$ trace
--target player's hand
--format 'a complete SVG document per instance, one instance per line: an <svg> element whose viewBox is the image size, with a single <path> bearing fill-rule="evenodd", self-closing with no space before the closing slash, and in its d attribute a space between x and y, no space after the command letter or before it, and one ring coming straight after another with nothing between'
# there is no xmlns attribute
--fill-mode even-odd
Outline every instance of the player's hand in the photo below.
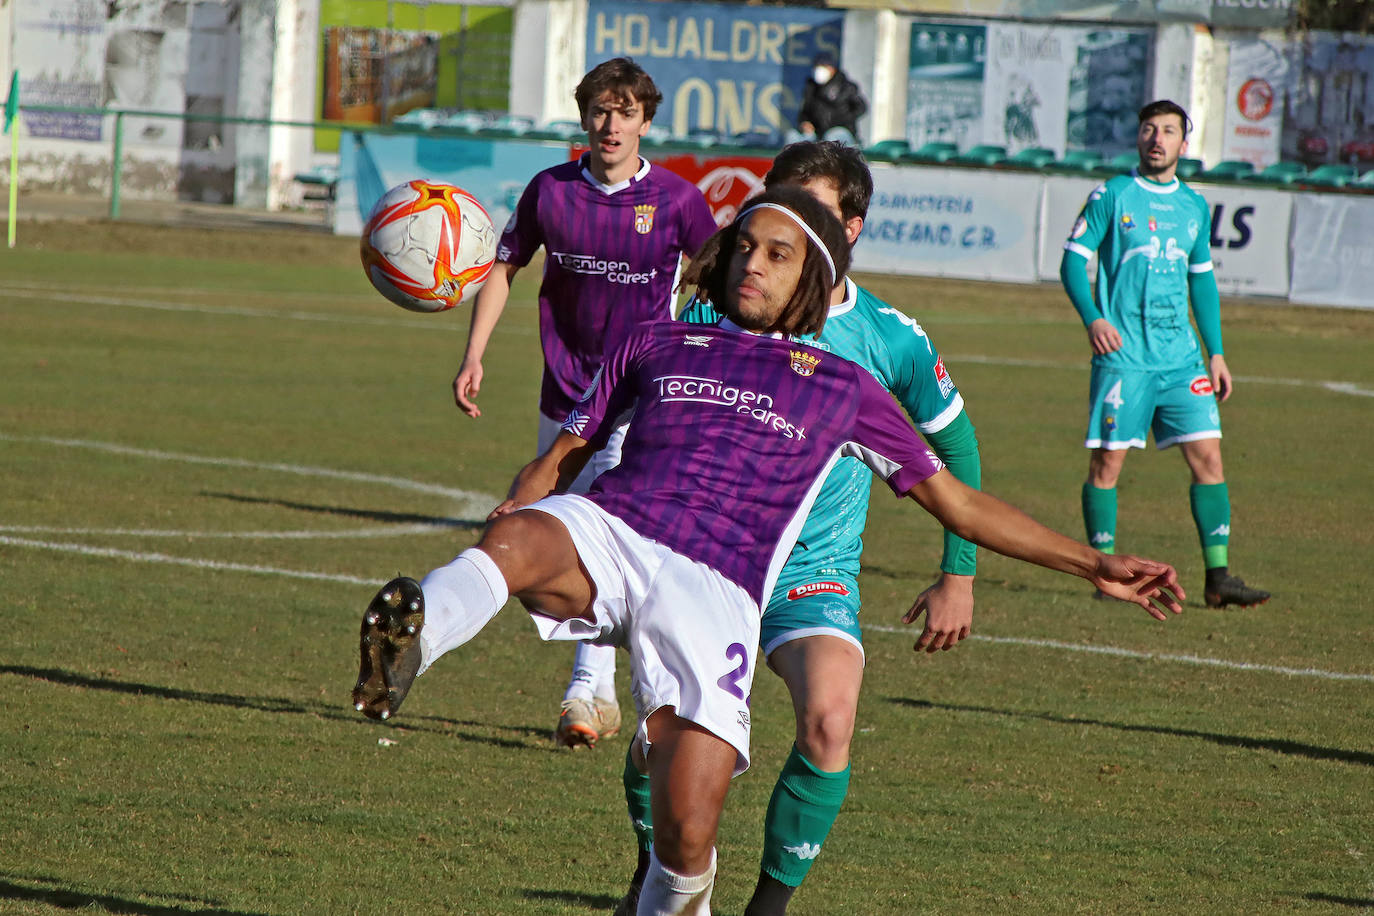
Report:
<svg viewBox="0 0 1374 916"><path fill-rule="evenodd" d="M1176 570L1171 565L1129 555L1115 555L1099 554L1097 567L1089 578L1098 589L1108 596L1139 605L1158 620L1166 620L1165 610L1178 614L1183 610L1181 602L1187 596L1178 582Z"/></svg>
<svg viewBox="0 0 1374 916"><path fill-rule="evenodd" d="M1092 350L1095 355L1103 355L1119 350L1122 345L1122 339L1118 330L1105 318L1100 318L1093 321L1088 328L1088 334Z"/></svg>
<svg viewBox="0 0 1374 916"><path fill-rule="evenodd" d="M1218 402L1226 401L1233 391L1233 381L1223 354L1216 354L1211 356L1209 365L1211 379L1215 395Z"/></svg>
<svg viewBox="0 0 1374 916"><path fill-rule="evenodd" d="M483 373L483 368L480 361L474 361L464 360L459 372L454 379L453 388L455 403L466 415L476 418L481 416L481 412L475 401L480 389Z"/></svg>
<svg viewBox="0 0 1374 916"><path fill-rule="evenodd" d="M920 594L911 608L903 617L903 623L913 624L924 611L926 617L925 627L913 647L915 651L933 652L950 649L970 635L973 606L973 577L943 573L939 580Z"/></svg>

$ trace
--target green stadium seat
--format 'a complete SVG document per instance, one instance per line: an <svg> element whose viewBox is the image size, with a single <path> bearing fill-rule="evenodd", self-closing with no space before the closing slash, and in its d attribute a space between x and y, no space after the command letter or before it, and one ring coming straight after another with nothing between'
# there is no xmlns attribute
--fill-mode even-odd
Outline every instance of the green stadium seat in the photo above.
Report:
<svg viewBox="0 0 1374 916"><path fill-rule="evenodd" d="M1242 160L1223 160L1212 167L1199 173L1197 177L1212 181L1238 181L1247 175L1253 174L1255 170L1253 163Z"/></svg>
<svg viewBox="0 0 1374 916"><path fill-rule="evenodd" d="M1030 147L1018 151L1007 158L1005 164L1037 169L1043 168L1053 163L1057 157L1053 150L1041 147Z"/></svg>
<svg viewBox="0 0 1374 916"><path fill-rule="evenodd" d="M1128 172L1139 164L1139 155L1137 151L1130 151L1120 153L1112 157L1106 164L1106 168L1114 172L1123 173Z"/></svg>
<svg viewBox="0 0 1374 916"><path fill-rule="evenodd" d="M947 161L959 152L956 143L941 141L932 141L924 144L919 148L900 155L899 160L905 162L936 163L942 163Z"/></svg>
<svg viewBox="0 0 1374 916"><path fill-rule="evenodd" d="M1354 166L1343 164L1324 164L1313 170L1301 179L1302 183L1323 187L1339 188L1354 182L1358 176L1358 171Z"/></svg>
<svg viewBox="0 0 1374 916"><path fill-rule="evenodd" d="M1057 170L1079 172L1091 172L1102 168L1102 158L1098 152L1087 150L1068 150L1062 159L1048 167Z"/></svg>
<svg viewBox="0 0 1374 916"><path fill-rule="evenodd" d="M1178 177L1187 180L1192 178L1200 173L1203 168L1202 160L1189 158L1180 158L1177 166L1176 173Z"/></svg>
<svg viewBox="0 0 1374 916"><path fill-rule="evenodd" d="M994 165L1004 161L1007 157L1007 152L1005 146L990 144L978 144L963 152L952 157L949 161L969 165L981 165L985 166Z"/></svg>
<svg viewBox="0 0 1374 916"><path fill-rule="evenodd" d="M1243 181L1276 184L1291 184L1304 178L1307 173L1307 168L1303 163L1288 161L1281 161L1270 165L1258 172L1242 176Z"/></svg>
<svg viewBox="0 0 1374 916"><path fill-rule="evenodd" d="M863 150L865 158L871 161L890 162L898 161L902 155L911 151L908 142L904 139L889 139L878 142Z"/></svg>

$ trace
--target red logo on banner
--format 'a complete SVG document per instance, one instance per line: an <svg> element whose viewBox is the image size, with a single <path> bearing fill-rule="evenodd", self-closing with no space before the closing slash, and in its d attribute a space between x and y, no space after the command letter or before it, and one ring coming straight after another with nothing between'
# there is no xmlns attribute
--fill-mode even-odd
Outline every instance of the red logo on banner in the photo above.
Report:
<svg viewBox="0 0 1374 916"><path fill-rule="evenodd" d="M1212 394L1214 389L1210 380L1207 376L1199 376L1192 381L1189 386L1190 391L1196 395L1208 395Z"/></svg>
<svg viewBox="0 0 1374 916"><path fill-rule="evenodd" d="M1262 79L1254 78L1246 81L1239 90L1237 97L1237 105L1239 113L1248 120L1257 121L1262 120L1271 113L1274 103L1274 91L1270 84Z"/></svg>

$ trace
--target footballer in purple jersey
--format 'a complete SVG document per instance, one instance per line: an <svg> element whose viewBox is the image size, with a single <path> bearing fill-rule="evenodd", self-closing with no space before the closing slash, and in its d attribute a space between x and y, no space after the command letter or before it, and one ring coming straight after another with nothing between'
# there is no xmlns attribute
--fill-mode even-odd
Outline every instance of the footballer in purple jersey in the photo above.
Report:
<svg viewBox="0 0 1374 916"><path fill-rule="evenodd" d="M378 592L363 615L355 708L382 720L397 711L420 671L476 635L512 595L523 602L545 638L581 638L594 633L628 646L639 708L635 761L650 773L656 839L636 912L644 916L707 912L715 873L715 837L730 780L748 761L749 698L761 591L739 587L728 572L679 553L606 510L636 495L635 522L660 535L671 530L674 508L687 515L698 536L766 544L781 561L791 518L824 475L824 453L851 449L950 528L989 549L1088 579L1111 595L1139 604L1159 619L1182 610L1174 568L1134 557L1109 556L1048 530L1006 503L961 484L931 458L889 397L858 368L808 349L747 334L791 336L817 332L825 320L830 291L849 264L848 244L838 220L804 190L780 188L768 191L706 244L692 270L701 277L700 293L721 304L735 327L706 334L684 323L644 328L611 357L608 369L584 400L584 437L565 428L551 448L523 469L477 545L423 579L395 578ZM619 479L607 479L593 498L547 494L573 476L634 396L650 399L635 422L644 430L626 450L642 450ZM677 476L691 473L694 498L718 499L717 512L753 511L759 534L735 532L751 521L712 519L709 502L682 506ZM693 397L717 389L732 405L677 401L688 390L681 376L694 376ZM693 554L730 566L718 545L692 545ZM810 472L764 470L774 460L808 464ZM826 418L836 418L840 432L823 432ZM862 410L830 398L857 399ZM725 467L746 464L752 475Z"/></svg>

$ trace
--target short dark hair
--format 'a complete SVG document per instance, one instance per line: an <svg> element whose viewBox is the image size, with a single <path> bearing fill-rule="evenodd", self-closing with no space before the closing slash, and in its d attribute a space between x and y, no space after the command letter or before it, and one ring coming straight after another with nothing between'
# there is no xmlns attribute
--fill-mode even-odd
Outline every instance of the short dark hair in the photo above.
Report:
<svg viewBox="0 0 1374 916"><path fill-rule="evenodd" d="M831 291L850 268L850 250L843 226L828 209L803 189L789 184L771 188L745 202L733 221L712 236L692 260L684 276L680 289L694 289L698 300L709 301L724 315L731 316L727 288L729 265L736 251L738 236L745 213L758 204L773 204L792 211L820 237L830 255L835 271L833 278L824 256L809 238L798 283L776 324L768 330L794 336L820 333L828 313Z"/></svg>
<svg viewBox="0 0 1374 916"><path fill-rule="evenodd" d="M1188 136L1192 129L1192 123L1186 111L1179 105L1171 100L1164 99L1154 101L1142 107L1138 113L1138 123L1142 124L1153 117L1171 114L1179 117L1183 126L1184 137Z"/></svg>
<svg viewBox="0 0 1374 916"><path fill-rule="evenodd" d="M845 219L866 218L874 191L874 184L868 165L859 149L837 141L800 141L785 146L775 158L764 179L765 187L771 188L781 184L802 184L817 179L829 180L837 187L841 212Z"/></svg>
<svg viewBox="0 0 1374 916"><path fill-rule="evenodd" d="M645 120L652 120L663 97L648 73L629 57L618 57L600 63L587 73L579 83L574 92L580 115L584 120L590 104L606 93L623 103L627 102L632 98L643 107Z"/></svg>

